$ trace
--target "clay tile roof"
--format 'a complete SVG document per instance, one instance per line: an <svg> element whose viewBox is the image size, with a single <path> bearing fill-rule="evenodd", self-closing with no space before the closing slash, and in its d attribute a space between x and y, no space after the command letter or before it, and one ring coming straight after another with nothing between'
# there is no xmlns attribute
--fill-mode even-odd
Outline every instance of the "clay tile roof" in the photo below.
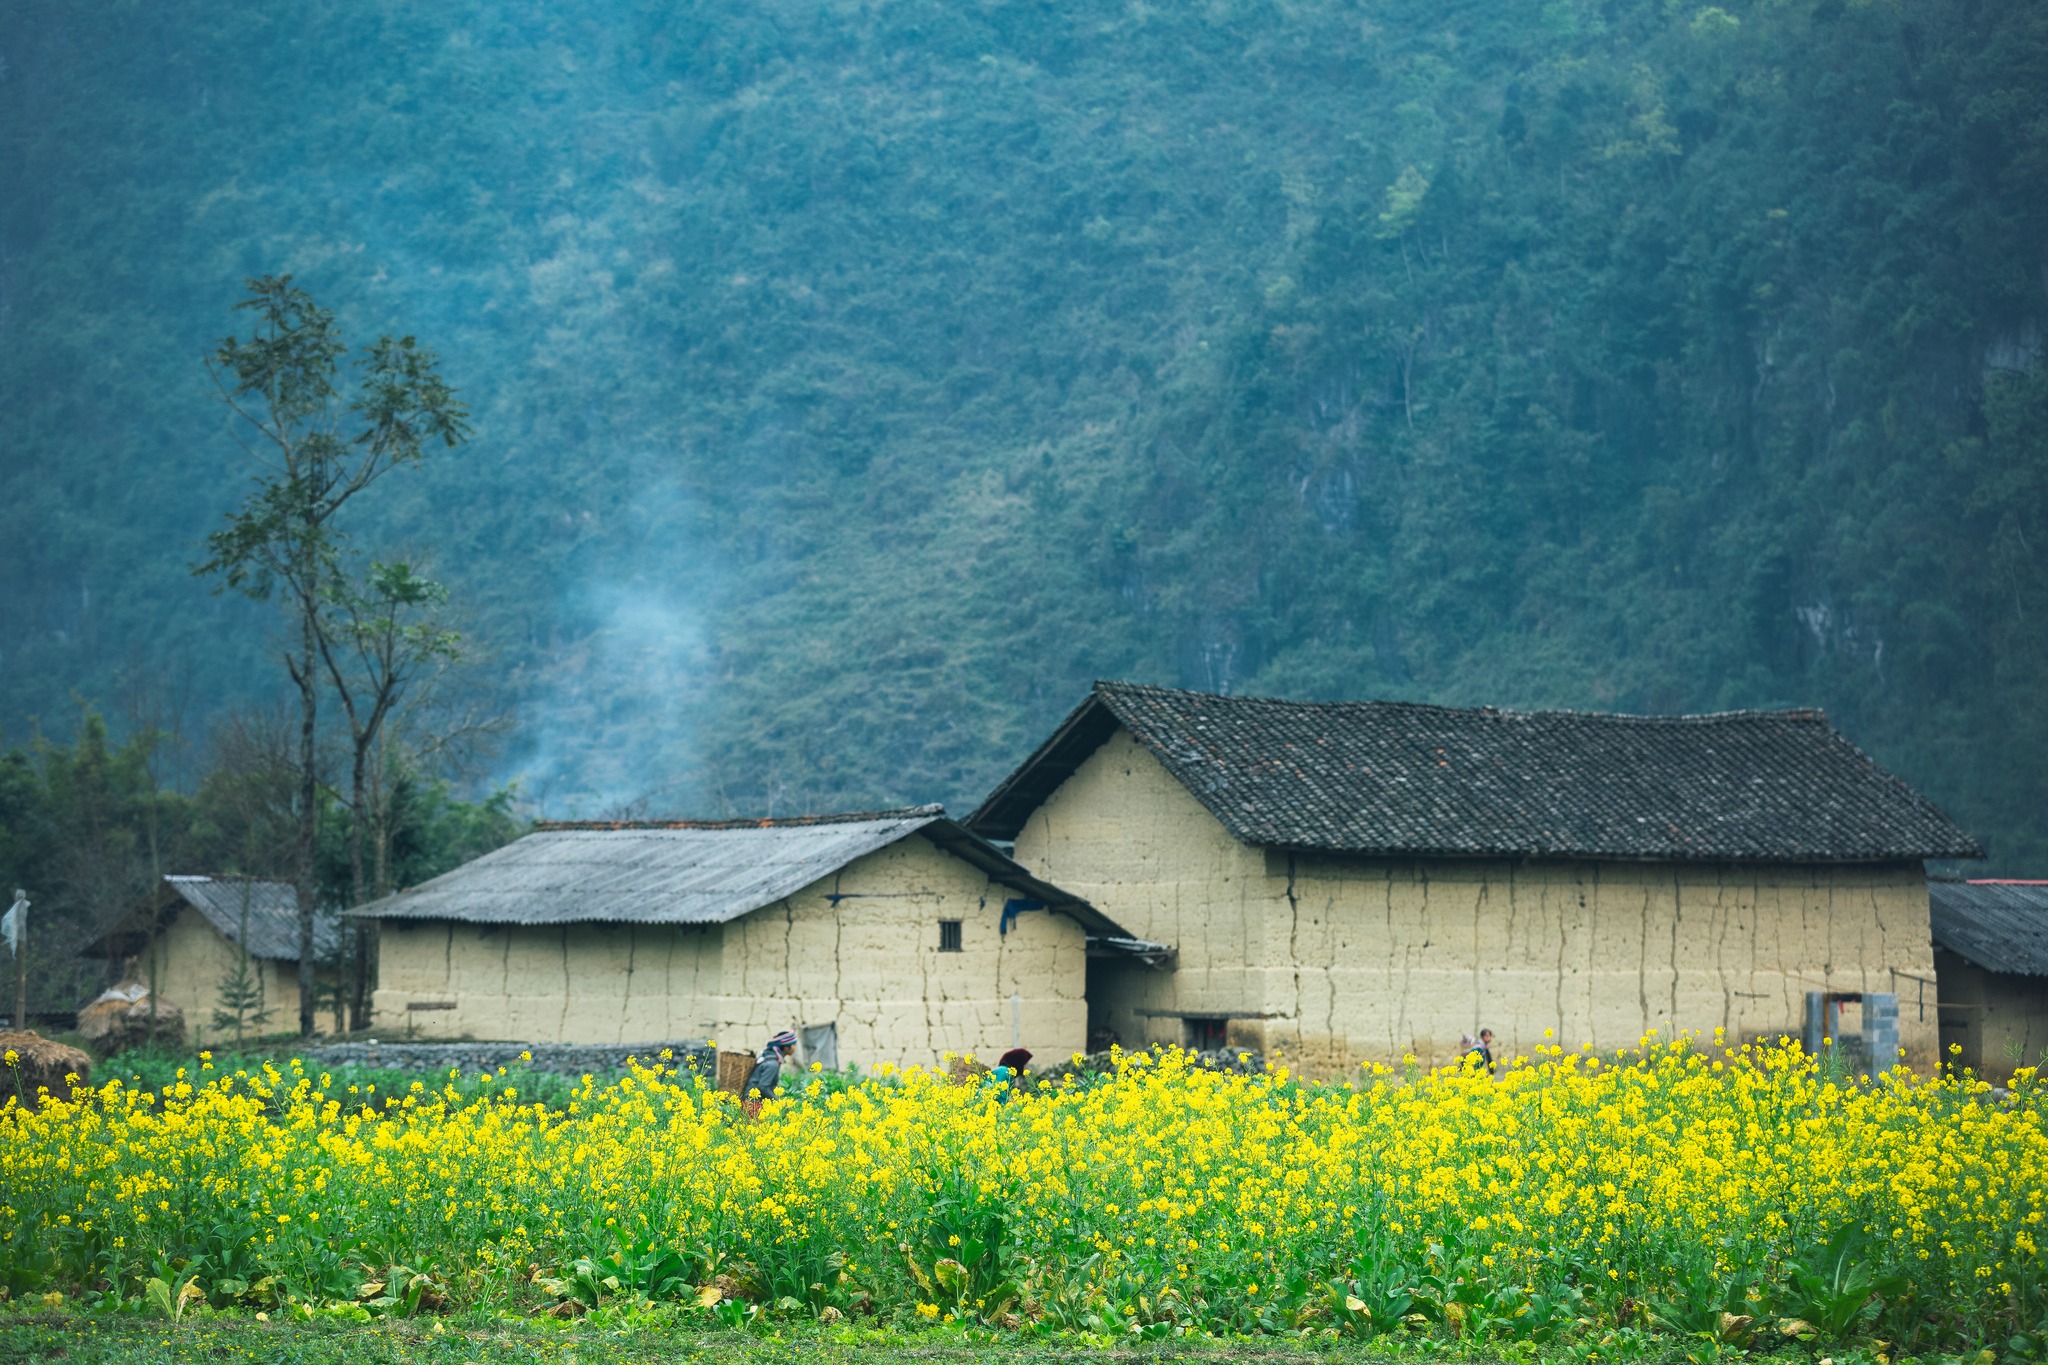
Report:
<svg viewBox="0 0 2048 1365"><path fill-rule="evenodd" d="M211 925L232 942L239 942L246 908L249 954L255 958L296 962L299 956L298 901L294 887L287 882L238 877L194 875L167 875L163 882L179 899L197 909ZM339 946L339 918L333 910L316 910L314 929L316 956L330 955Z"/></svg>
<svg viewBox="0 0 2048 1365"><path fill-rule="evenodd" d="M1127 730L1238 839L1248 844L1357 854L1850 862L1983 856L1980 847L1921 795L1874 764L1811 709L1658 717L1560 711L1524 712L1387 702L1319 703L1223 696L1123 683L1100 683L1060 730L970 817L969 826L990 837L1013 837L1035 807L1118 727Z"/></svg>
<svg viewBox="0 0 2048 1365"><path fill-rule="evenodd" d="M445 920L487 924L704 924L728 922L800 891L861 857L916 833L983 872L992 881L1080 921L1091 934L1119 936L1126 932L1079 899L1046 883L946 816L940 805L858 813L721 821L666 820L548 822L513 842L418 886L350 911L369 918Z"/></svg>
<svg viewBox="0 0 2048 1365"><path fill-rule="evenodd" d="M2048 976L2048 884L2038 882L1930 880L1930 925L1934 944L1988 971L2034 976Z"/></svg>

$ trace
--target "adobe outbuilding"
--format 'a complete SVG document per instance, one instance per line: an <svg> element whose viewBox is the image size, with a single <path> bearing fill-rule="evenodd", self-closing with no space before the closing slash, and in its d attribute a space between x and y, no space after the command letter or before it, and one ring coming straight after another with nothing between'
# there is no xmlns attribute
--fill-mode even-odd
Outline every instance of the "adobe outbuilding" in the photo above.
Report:
<svg viewBox="0 0 2048 1365"><path fill-rule="evenodd" d="M1934 964L1939 983L1940 1042L1945 1056L1993 1083L2005 1084L2019 1066L2041 1067L2048 1059L2048 881L1935 879L1930 884Z"/></svg>
<svg viewBox="0 0 2048 1365"><path fill-rule="evenodd" d="M132 963L131 978L183 1009L187 1041L195 1046L232 1036L233 1026L215 1022L231 984L240 979L252 993L243 1005L248 1034L296 1030L299 1010L299 938L298 899L291 883L246 876L165 875L151 897L122 923L83 949L84 955ZM316 961L330 960L338 953L340 920L333 910L319 910L313 923ZM329 966L318 974L331 984L339 974Z"/></svg>
<svg viewBox="0 0 2048 1365"><path fill-rule="evenodd" d="M1450 1061L1462 1035L1490 1025L1509 1055L1555 1040L1607 1049L1633 1045L1648 1029L1724 1031L1732 1038L1802 1034L1808 997L1897 996L1900 1045L1916 1067L1933 1063L1937 1036L1925 858L1980 858L1979 846L1922 797L1870 761L1812 710L1658 717L1227 697L1122 683L1101 684L967 822L980 835L1012 843L1017 861L1179 953L1171 972L1095 962L1088 991L1095 1022L1131 1044L1159 1041L1254 1047L1321 1074L1344 1074L1361 1062Z"/></svg>
<svg viewBox="0 0 2048 1365"><path fill-rule="evenodd" d="M373 1003L375 1027L388 1036L621 1044L707 1038L740 1047L785 1027L804 1029L807 1057L845 1064L935 1064L947 1053L993 1056L1018 1043L1057 1057L1084 1045L1086 959L1090 952L1118 952L1122 929L1082 900L1034 875L932 807L775 820L553 823L427 883L352 912L380 922L380 979Z"/></svg>

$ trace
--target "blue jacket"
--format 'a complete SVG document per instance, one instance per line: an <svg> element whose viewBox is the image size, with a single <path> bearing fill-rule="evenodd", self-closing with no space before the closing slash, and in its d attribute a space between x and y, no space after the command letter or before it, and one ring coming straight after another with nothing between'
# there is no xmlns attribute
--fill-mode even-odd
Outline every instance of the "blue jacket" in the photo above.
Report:
<svg viewBox="0 0 2048 1365"><path fill-rule="evenodd" d="M763 1100L775 1096L779 1083L781 1061L779 1055L772 1049L762 1056L750 1073L742 1090L741 1098L749 1098L757 1091Z"/></svg>

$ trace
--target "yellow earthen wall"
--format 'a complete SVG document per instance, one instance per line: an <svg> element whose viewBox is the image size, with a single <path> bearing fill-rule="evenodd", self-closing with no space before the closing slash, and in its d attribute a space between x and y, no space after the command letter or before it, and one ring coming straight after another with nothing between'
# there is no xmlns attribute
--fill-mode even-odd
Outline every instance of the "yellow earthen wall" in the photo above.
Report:
<svg viewBox="0 0 2048 1365"><path fill-rule="evenodd" d="M153 951L157 994L182 1008L189 1042L195 1046L214 1043L233 1033L213 1026L213 1013L220 1003L220 984L236 971L242 950L212 925L201 912L187 905L136 961L135 975L146 983L150 978ZM262 987L266 1021L250 1028L244 1036L297 1031L299 999L297 963L251 958L249 968Z"/></svg>
<svg viewBox="0 0 2048 1365"><path fill-rule="evenodd" d="M704 1038L715 1023L704 1002L719 990L723 926L632 926L600 924L545 926L481 926L455 922L390 920L380 926L378 988L373 996L373 1027L393 1037L624 1044Z"/></svg>
<svg viewBox="0 0 2048 1365"><path fill-rule="evenodd" d="M1073 921L1041 911L1022 913L1006 936L998 932L1002 905L1016 894L916 835L850 863L842 872L724 926L667 928L584 925L487 929L443 923L384 924L375 1012L378 1030L421 1037L612 1043L712 1038L727 1046L753 1048L779 1029L836 1023L841 1063L934 1065L949 1051L992 1059L1018 1039L1043 1059L1065 1058L1085 1043L1085 934ZM939 952L939 920L962 920L962 952ZM420 1003L454 1003L449 1010L409 1009Z"/></svg>
<svg viewBox="0 0 2048 1365"><path fill-rule="evenodd" d="M1094 904L1136 934L1177 946L1179 970L1098 972L1094 1014L1128 1043L1183 1040L1186 1015L1229 1015L1232 1045L1265 1047L1318 1074L1344 1074L1361 1062L1450 1061L1463 1034L1494 1028L1499 1056L1531 1052L1551 1029L1560 1043L1606 1050L1632 1045L1649 1029L1726 1030L1731 1038L1801 1032L1806 991L1893 991L1899 995L1901 1044L1916 1067L1932 1064L1937 1034L1925 875L1918 863L1844 867L1597 862L1411 861L1290 857L1241 845L1136 742L1119 732L1036 811L1016 842L1019 862Z"/></svg>
<svg viewBox="0 0 2048 1365"><path fill-rule="evenodd" d="M1042 911L1021 913L1005 935L998 930L1003 904L1018 893L991 882L981 872L914 835L851 863L841 873L728 926L726 990L717 1002L719 1039L752 1049L775 1030L836 1021L841 1062L934 1065L947 1053L972 1054L990 1062L1017 1039L1043 1061L1065 1059L1086 1042L1085 933L1074 921ZM939 952L939 920L962 920L962 952Z"/></svg>
<svg viewBox="0 0 2048 1365"><path fill-rule="evenodd" d="M1962 1048L1954 1059L1994 1084L2007 1084L2017 1066L2041 1067L2048 1062L2048 978L1989 972L1945 950L1936 950L1935 959L1940 985L1941 1042L1945 1053L1951 1043Z"/></svg>

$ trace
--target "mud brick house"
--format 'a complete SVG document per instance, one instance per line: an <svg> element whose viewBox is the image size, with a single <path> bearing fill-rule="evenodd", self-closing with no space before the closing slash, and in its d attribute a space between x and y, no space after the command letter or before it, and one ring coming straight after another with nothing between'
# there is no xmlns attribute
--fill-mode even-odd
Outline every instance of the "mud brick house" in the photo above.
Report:
<svg viewBox="0 0 2048 1365"><path fill-rule="evenodd" d="M1087 986L1093 1022L1129 1044L1156 1041L1262 1048L1318 1074L1343 1074L1363 1061L1451 1060L1462 1035L1490 1026L1510 1056L1554 1037L1566 1046L1628 1047L1649 1029L1801 1036L1811 992L1833 1002L1873 991L1899 996L1899 1042L1914 1065L1930 1064L1937 1042L1925 859L1981 857L1977 845L1921 796L1876 766L1812 710L1664 717L1450 708L1400 703L1301 703L1102 683L966 822L1038 875L1084 898L1136 934L1178 950L1170 971L1097 959Z"/></svg>
<svg viewBox="0 0 2048 1365"><path fill-rule="evenodd" d="M1038 878L932 806L873 813L730 822L554 823L429 882L351 912L380 923L380 972L373 1008L375 1028L389 1036L610 1044L706 1038L749 1048L783 1027L802 1030L808 1055L854 1064L935 1064L948 1051L991 1058L1019 1041L1043 1055L1063 1056L1084 1045L1087 953L1116 951L1123 930L1083 901Z"/></svg>
<svg viewBox="0 0 2048 1365"><path fill-rule="evenodd" d="M1939 1028L1943 1053L1987 1080L2003 1085L2018 1066L2041 1067L2048 1059L2048 881L1936 879L1930 885L1934 964L1939 983Z"/></svg>
<svg viewBox="0 0 2048 1365"><path fill-rule="evenodd" d="M296 1031L299 1006L299 929L296 891L291 883L234 876L166 875L152 896L119 926L83 949L86 956L109 958L127 965L124 975L148 985L154 975L156 995L183 1009L188 1041L195 1045L224 1037L230 1032L212 1024L224 983L238 972L246 942L250 978L260 991L260 1012L266 1017L256 1032ZM339 916L325 909L315 917L316 961L333 958L339 949ZM339 974L330 967L322 975L331 982Z"/></svg>

